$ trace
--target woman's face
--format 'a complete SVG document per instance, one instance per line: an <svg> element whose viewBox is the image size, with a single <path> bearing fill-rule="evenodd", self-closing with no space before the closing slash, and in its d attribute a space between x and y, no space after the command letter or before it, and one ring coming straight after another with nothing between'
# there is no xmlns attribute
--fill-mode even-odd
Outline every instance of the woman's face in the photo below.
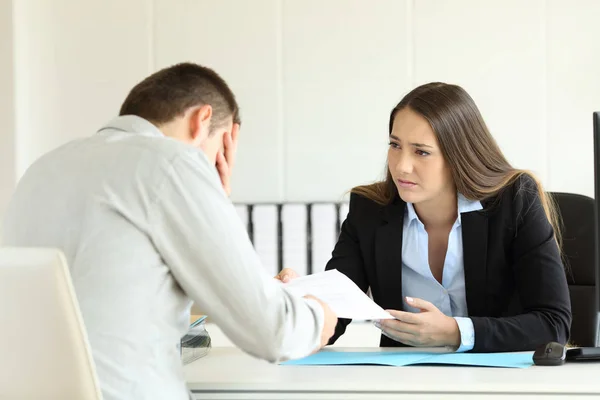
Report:
<svg viewBox="0 0 600 400"><path fill-rule="evenodd" d="M451 193L455 195L456 190L453 181L450 167L444 158L434 132L426 119L409 108L404 108L396 113L393 123L392 131L389 137L388 166L390 172L402 200L415 204L430 201L444 195Z"/></svg>

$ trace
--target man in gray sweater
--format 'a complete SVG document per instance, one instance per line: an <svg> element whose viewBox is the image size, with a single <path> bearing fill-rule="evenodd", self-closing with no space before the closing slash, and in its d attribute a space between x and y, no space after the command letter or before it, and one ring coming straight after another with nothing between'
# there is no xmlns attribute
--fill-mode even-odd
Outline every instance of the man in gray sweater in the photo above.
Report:
<svg viewBox="0 0 600 400"><path fill-rule="evenodd" d="M235 97L223 79L211 69L185 62L159 71L134 86L121 108L120 115L91 136L71 142L43 156L32 165L20 181L7 211L2 234L5 246L47 246L61 249L66 256L88 334L103 394L106 399L187 399L190 395L186 387L178 347L181 338L187 331L192 300L205 311L234 343L249 354L274 362L306 356L324 346L334 332L337 318L327 305L314 298L294 297L264 270L229 197L229 179L235 155L240 121Z"/></svg>

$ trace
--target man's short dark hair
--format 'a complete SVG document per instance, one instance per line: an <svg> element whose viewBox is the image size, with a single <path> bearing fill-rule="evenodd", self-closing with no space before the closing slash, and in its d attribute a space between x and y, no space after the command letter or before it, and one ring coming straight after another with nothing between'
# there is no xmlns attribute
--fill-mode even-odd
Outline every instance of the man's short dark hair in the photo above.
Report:
<svg viewBox="0 0 600 400"><path fill-rule="evenodd" d="M160 125L171 121L177 117L183 115L188 108L196 106L207 105L212 106L211 130L222 126L232 117L234 123L240 123L239 110L234 94L223 79L212 69L192 63L181 63L160 70L149 76L135 86L130 92L121 107L119 115L135 115L145 119L156 125Z"/></svg>

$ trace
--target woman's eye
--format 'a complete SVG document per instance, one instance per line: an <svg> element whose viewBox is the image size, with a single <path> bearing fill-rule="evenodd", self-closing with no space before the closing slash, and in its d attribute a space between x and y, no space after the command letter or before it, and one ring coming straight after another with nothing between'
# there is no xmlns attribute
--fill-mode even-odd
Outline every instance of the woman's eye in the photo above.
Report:
<svg viewBox="0 0 600 400"><path fill-rule="evenodd" d="M417 150L416 153L421 156L426 156L430 155L430 153L420 150Z"/></svg>
<svg viewBox="0 0 600 400"><path fill-rule="evenodd" d="M393 142L391 142L390 141L389 146L396 149L400 148L400 147L397 143Z"/></svg>

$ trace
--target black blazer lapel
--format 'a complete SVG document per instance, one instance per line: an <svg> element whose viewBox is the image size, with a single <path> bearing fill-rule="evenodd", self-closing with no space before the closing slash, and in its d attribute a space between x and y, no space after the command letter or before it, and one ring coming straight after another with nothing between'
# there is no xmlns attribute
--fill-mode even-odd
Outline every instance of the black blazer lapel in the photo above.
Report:
<svg viewBox="0 0 600 400"><path fill-rule="evenodd" d="M485 314L486 306L485 301L486 297L485 295L487 267L488 218L485 212L481 211L472 212L461 214L461 218L463 245L464 269L466 293L468 312L470 316L481 316Z"/></svg>
<svg viewBox="0 0 600 400"><path fill-rule="evenodd" d="M381 209L382 213L383 225L378 228L375 237L375 255L377 279L380 288L381 298L377 299L380 306L386 309L403 310L403 304L401 290L402 270L402 245L403 223L405 208L405 203L401 201L397 201Z"/></svg>

